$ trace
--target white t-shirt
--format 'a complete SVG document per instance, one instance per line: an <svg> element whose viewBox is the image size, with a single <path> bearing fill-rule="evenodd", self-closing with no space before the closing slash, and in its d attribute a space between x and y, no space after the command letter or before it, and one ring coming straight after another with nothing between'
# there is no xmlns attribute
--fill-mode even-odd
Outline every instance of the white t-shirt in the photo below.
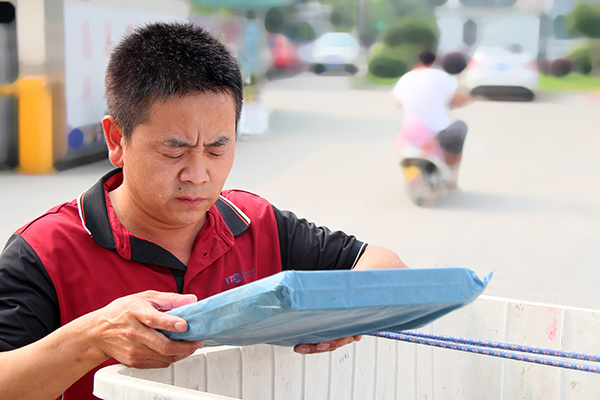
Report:
<svg viewBox="0 0 600 400"><path fill-rule="evenodd" d="M394 98L400 102L404 108L404 121L417 120L427 125L431 130L438 131L442 130L449 126L450 120L447 110L446 104L458 87L456 79L452 77L442 70L431 68L425 68L410 71L403 75L396 84L392 93Z"/></svg>

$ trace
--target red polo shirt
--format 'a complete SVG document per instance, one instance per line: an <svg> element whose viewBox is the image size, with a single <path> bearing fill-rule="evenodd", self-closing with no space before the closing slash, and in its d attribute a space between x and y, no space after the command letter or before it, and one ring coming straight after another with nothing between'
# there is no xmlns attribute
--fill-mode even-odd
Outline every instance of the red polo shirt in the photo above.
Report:
<svg viewBox="0 0 600 400"><path fill-rule="evenodd" d="M12 236L0 259L0 350L15 348L39 339L59 327L85 314L103 307L117 298L151 289L166 292L193 293L201 299L287 269L331 269L352 268L366 245L343 232L333 232L297 218L291 213L276 209L264 199L244 191L230 190L223 192L218 202L209 209L207 220L195 240L191 258L187 266L165 249L149 241L132 235L119 221L110 203L108 192L122 184L122 171L115 170L104 177L76 200L57 206L20 229ZM65 392L65 399L91 399L94 369ZM111 360L98 368L115 362Z"/></svg>

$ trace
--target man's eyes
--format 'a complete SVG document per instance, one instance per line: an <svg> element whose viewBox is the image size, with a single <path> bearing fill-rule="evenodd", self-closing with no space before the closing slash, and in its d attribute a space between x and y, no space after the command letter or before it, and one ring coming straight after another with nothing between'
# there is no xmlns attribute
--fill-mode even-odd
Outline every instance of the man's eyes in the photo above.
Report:
<svg viewBox="0 0 600 400"><path fill-rule="evenodd" d="M188 151L176 151L168 152L170 151L165 151L161 154L168 158L173 159L179 159L186 155ZM206 151L209 156L216 157L220 157L224 155L225 151L225 149L211 149Z"/></svg>
<svg viewBox="0 0 600 400"><path fill-rule="evenodd" d="M171 159L178 159L182 157L183 157L184 153L176 155L174 155L163 153L164 156Z"/></svg>
<svg viewBox="0 0 600 400"><path fill-rule="evenodd" d="M208 154L215 157L219 157L223 155L225 151L223 150L212 150L208 152Z"/></svg>

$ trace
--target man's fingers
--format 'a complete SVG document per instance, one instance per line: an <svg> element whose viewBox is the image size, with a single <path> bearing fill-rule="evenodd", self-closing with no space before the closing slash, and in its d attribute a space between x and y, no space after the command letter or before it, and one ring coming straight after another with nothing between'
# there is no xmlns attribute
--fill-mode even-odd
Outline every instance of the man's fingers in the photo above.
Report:
<svg viewBox="0 0 600 400"><path fill-rule="evenodd" d="M189 356L204 345L204 341L175 341L168 338L159 332L153 329L141 325L136 331L137 335L128 337L126 341L122 344L121 349L118 353L118 357L119 361L130 366L138 368L153 368L165 366L185 358Z"/></svg>
<svg viewBox="0 0 600 400"><path fill-rule="evenodd" d="M204 345L204 341L181 341L171 340L161 333L154 330L150 330L146 333L149 335L145 338L144 342L150 349L158 354L165 356L170 356L189 355Z"/></svg>
<svg viewBox="0 0 600 400"><path fill-rule="evenodd" d="M153 291L148 291L141 293L141 297L145 299L154 305L157 309L164 310L168 310L188 304L192 303L197 301L197 297L192 294L185 294L169 293Z"/></svg>
<svg viewBox="0 0 600 400"><path fill-rule="evenodd" d="M356 339L358 336L355 337L352 336L323 342L315 344L301 344L294 347L294 351L301 354L309 354L327 352L332 351L347 344L360 340L361 339Z"/></svg>
<svg viewBox="0 0 600 400"><path fill-rule="evenodd" d="M148 327L155 329L177 332L185 332L188 328L188 324L183 318L158 311L154 309L152 310L148 310L143 314L139 315L140 322Z"/></svg>
<svg viewBox="0 0 600 400"><path fill-rule="evenodd" d="M188 324L183 318L161 312L182 305L189 304L197 300L195 295L182 295L170 293L148 292L144 292L144 297L149 296L145 301L138 303L137 316L138 320L143 324L151 328L176 332L185 332L188 328Z"/></svg>
<svg viewBox="0 0 600 400"><path fill-rule="evenodd" d="M158 308L168 308L190 303L196 300L195 296L186 296L170 293L162 293L149 291L118 299L102 309L98 310L91 314L95 321L91 325L95 327L94 336L99 347L107 356L112 357L128 365L144 368L152 366L168 364L188 356L203 345L203 342L187 342L171 340L157 330L165 330L182 332L188 329L187 322L182 318L159 311Z"/></svg>
<svg viewBox="0 0 600 400"><path fill-rule="evenodd" d="M142 350L136 349L138 351L133 351L129 354L125 353L122 354L119 360L122 363L137 368L164 368L175 362L182 360L192 355L200 346L196 344L190 348L187 351L172 355L166 355L159 353L148 347Z"/></svg>

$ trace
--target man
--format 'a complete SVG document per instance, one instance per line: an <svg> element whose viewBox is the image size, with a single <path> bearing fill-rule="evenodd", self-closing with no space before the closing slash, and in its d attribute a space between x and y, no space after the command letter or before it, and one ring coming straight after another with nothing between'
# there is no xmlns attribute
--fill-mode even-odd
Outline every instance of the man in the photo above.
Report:
<svg viewBox="0 0 600 400"><path fill-rule="evenodd" d="M161 312L288 269L353 269L405 267L396 254L388 250L364 244L352 236L317 227L287 211L278 210L261 197L242 191L221 191L234 160L236 129L242 107L242 81L238 64L223 45L204 31L190 24L156 23L137 30L114 49L106 72L106 95L109 114L102 121L111 162L116 168L76 200L58 206L15 232L0 257L0 351L0 398L39 399L91 399L93 372L106 364L120 362L139 368L163 367L192 354L203 342L173 342L155 330L186 331L186 321ZM295 351L304 354L332 350L359 338L350 337L317 344L297 345Z"/></svg>
<svg viewBox="0 0 600 400"><path fill-rule="evenodd" d="M404 115L403 126L423 124L429 129L437 134L437 138L441 148L444 152L445 160L450 167L458 165L461 159L463 145L467 131L467 126L461 121L455 121L451 123L447 108L448 104L457 107L465 105L468 100L467 96L458 91L458 84L455 78L440 69L433 68L436 58L435 52L425 50L419 54L419 65L402 76L396 84L392 93L399 106L404 108Z"/></svg>

